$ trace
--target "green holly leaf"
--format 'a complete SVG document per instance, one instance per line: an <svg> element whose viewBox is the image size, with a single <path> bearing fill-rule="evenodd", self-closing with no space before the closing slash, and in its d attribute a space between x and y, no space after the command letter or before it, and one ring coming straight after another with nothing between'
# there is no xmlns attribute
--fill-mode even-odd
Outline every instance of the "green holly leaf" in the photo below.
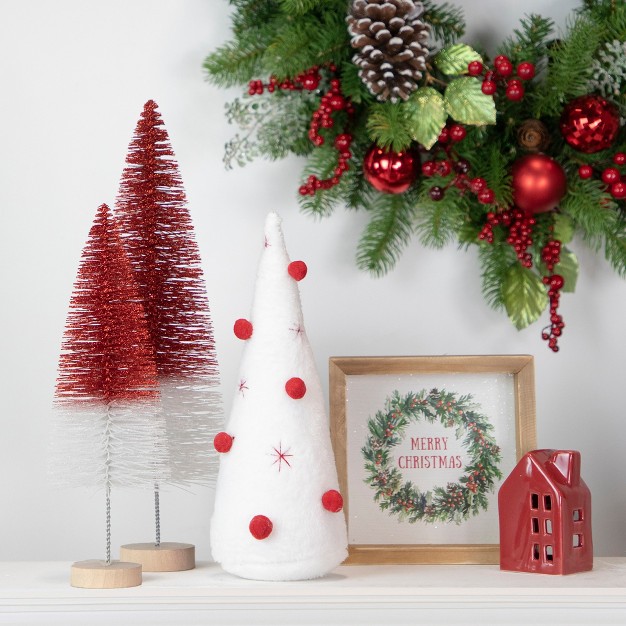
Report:
<svg viewBox="0 0 626 626"><path fill-rule="evenodd" d="M466 44L462 43L457 43L441 50L434 58L434 64L441 72L447 75L459 75L468 73L468 64L473 61L478 61L482 62L482 58L476 51Z"/></svg>
<svg viewBox="0 0 626 626"><path fill-rule="evenodd" d="M480 81L473 77L462 77L452 81L447 87L444 95L446 108L451 117L457 121L466 124L474 125L495 124L496 120L496 109L493 97L482 93Z"/></svg>
<svg viewBox="0 0 626 626"><path fill-rule="evenodd" d="M572 218L564 214L558 213L554 215L554 229L553 234L554 238L564 244L569 243L573 238L574 232L575 230Z"/></svg>
<svg viewBox="0 0 626 626"><path fill-rule="evenodd" d="M406 105L408 129L413 139L423 145L426 149L430 149L436 142L446 122L448 116L443 97L438 91L431 87L420 87L411 97Z"/></svg>
<svg viewBox="0 0 626 626"><path fill-rule="evenodd" d="M507 313L512 322L519 331L537 320L548 304L548 298L546 288L537 274L516 262L506 273L502 286L502 294Z"/></svg>
<svg viewBox="0 0 626 626"><path fill-rule="evenodd" d="M560 261L554 268L554 273L561 275L564 279L564 285L562 289L563 292L575 292L579 269L579 263L575 254L569 250L565 249L562 249L560 255Z"/></svg>

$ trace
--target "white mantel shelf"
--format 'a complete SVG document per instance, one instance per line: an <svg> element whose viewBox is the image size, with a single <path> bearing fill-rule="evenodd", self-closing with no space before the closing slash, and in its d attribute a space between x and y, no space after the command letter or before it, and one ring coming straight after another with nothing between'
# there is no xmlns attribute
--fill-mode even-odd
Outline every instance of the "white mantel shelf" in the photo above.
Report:
<svg viewBox="0 0 626 626"><path fill-rule="evenodd" d="M311 581L278 583L243 580L227 574L214 564L200 563L195 570L177 573L145 573L142 587L118 590L87 590L71 588L69 584L70 563L57 562L26 562L0 563L0 624L19 626L27 624L48 624L92 626L103 624L142 626L229 625L363 625L507 624L626 624L626 558L595 558L594 571L562 577L501 572L497 566L459 566L437 565L409 566L342 566L324 578Z"/></svg>

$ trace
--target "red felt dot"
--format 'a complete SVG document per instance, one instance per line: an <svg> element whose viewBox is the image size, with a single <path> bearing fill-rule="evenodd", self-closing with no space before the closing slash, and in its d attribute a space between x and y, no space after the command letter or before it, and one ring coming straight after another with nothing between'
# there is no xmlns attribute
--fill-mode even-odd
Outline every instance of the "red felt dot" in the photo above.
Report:
<svg viewBox="0 0 626 626"><path fill-rule="evenodd" d="M236 337L242 340L247 340L252 336L253 332L253 326L251 322L244 318L236 320L233 330Z"/></svg>
<svg viewBox="0 0 626 626"><path fill-rule="evenodd" d="M291 277L298 281L302 280L307 274L308 269L306 264L302 261L294 261L289 264L288 268L288 272Z"/></svg>
<svg viewBox="0 0 626 626"><path fill-rule="evenodd" d="M249 529L253 537L258 540L262 540L268 537L271 533L273 529L273 525L270 519L263 515L257 515L252 518L249 525Z"/></svg>
<svg viewBox="0 0 626 626"><path fill-rule="evenodd" d="M213 441L215 449L218 453L225 453L230 451L234 438L226 432L220 432L215 436Z"/></svg>
<svg viewBox="0 0 626 626"><path fill-rule="evenodd" d="M300 399L305 396L306 390L306 386L304 382L301 378L295 377L290 379L286 382L285 387L286 392L291 398L296 399Z"/></svg>
<svg viewBox="0 0 626 626"><path fill-rule="evenodd" d="M331 512L335 513L341 511L343 507L343 498L340 493L336 490L329 490L324 493L322 497L322 504L325 509Z"/></svg>

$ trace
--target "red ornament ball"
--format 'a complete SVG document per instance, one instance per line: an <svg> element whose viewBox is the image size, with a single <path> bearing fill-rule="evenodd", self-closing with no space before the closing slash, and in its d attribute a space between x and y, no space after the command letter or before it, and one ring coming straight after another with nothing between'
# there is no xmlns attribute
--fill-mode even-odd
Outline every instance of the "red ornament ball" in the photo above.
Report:
<svg viewBox="0 0 626 626"><path fill-rule="evenodd" d="M239 339L243 340L247 340L252 336L253 332L253 326L251 322L246 319L241 318L236 321L233 328L235 336Z"/></svg>
<svg viewBox="0 0 626 626"><path fill-rule="evenodd" d="M256 515L250 520L249 527L250 532L255 539L260 540L266 539L271 533L273 529L273 525L270 519L263 515Z"/></svg>
<svg viewBox="0 0 626 626"><path fill-rule="evenodd" d="M578 169L578 174L581 179L588 179L592 177L593 175L593 167L587 164L582 164Z"/></svg>
<svg viewBox="0 0 626 626"><path fill-rule="evenodd" d="M335 513L341 511L343 507L343 498L341 494L336 490L329 490L324 493L322 497L322 504L325 509L331 512Z"/></svg>
<svg viewBox="0 0 626 626"><path fill-rule="evenodd" d="M608 167L603 170L601 177L603 182L607 184L612 184L620 181L620 173L618 169L612 167Z"/></svg>
<svg viewBox="0 0 626 626"><path fill-rule="evenodd" d="M293 399L299 399L303 398L306 393L306 386L303 380L297 377L293 377L288 380L285 384L285 390L288 395Z"/></svg>
<svg viewBox="0 0 626 626"><path fill-rule="evenodd" d="M366 154L363 165L364 178L377 190L384 193L400 194L408 190L412 183L416 180L419 163L419 156L415 153L407 151L396 152L389 150L385 150L375 145Z"/></svg>
<svg viewBox="0 0 626 626"><path fill-rule="evenodd" d="M619 181L612 184L610 188L610 193L614 198L619 200L626 199L626 182Z"/></svg>
<svg viewBox="0 0 626 626"><path fill-rule="evenodd" d="M541 154L529 154L519 159L513 164L512 173L513 201L521 209L530 213L540 213L549 211L556 207L566 192L566 175L561 165L549 156Z"/></svg>
<svg viewBox="0 0 626 626"><path fill-rule="evenodd" d="M598 95L586 95L575 99L568 103L563 111L560 121L560 130L566 142L575 149L584 153L594 153L609 148L615 139L620 127L620 117L618 109L615 105Z"/></svg>
<svg viewBox="0 0 626 626"><path fill-rule="evenodd" d="M288 269L289 274L294 280L299 281L303 279L307 274L308 269L306 263L302 261L294 261L289 264Z"/></svg>
<svg viewBox="0 0 626 626"><path fill-rule="evenodd" d="M229 452L232 446L234 438L226 432L221 432L214 436L214 442L213 440L215 450L219 453L225 453Z"/></svg>

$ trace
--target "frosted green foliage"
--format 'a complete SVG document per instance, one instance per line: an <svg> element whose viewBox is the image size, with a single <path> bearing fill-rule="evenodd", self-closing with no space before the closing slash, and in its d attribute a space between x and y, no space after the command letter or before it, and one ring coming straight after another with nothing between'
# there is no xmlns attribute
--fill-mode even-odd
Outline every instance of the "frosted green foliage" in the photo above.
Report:
<svg viewBox="0 0 626 626"><path fill-rule="evenodd" d="M592 78L589 83L590 91L598 91L601 95L614 101L620 106L622 114L626 114L626 42L615 40L604 45L598 52L597 56L592 65Z"/></svg>
<svg viewBox="0 0 626 626"><path fill-rule="evenodd" d="M302 155L311 151L312 144L307 136L307 132L311 117L316 105L316 96L310 92L282 92L258 96L244 96L226 104L226 117L228 122L239 127L239 131L225 146L224 163L227 169L232 169L235 164L241 167L261 156L276 160L284 158L291 152Z"/></svg>

